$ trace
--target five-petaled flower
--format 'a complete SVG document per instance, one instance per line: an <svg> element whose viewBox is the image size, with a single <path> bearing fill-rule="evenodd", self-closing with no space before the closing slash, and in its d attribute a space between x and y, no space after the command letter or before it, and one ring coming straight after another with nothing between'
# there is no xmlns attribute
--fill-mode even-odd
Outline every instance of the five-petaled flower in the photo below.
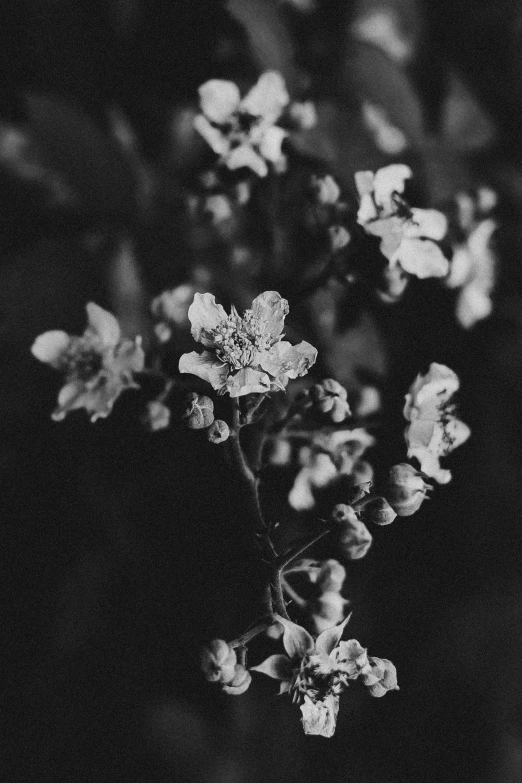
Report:
<svg viewBox="0 0 522 783"><path fill-rule="evenodd" d="M432 363L426 376L419 374L406 396L404 415L409 423L404 434L408 445L408 458L415 457L419 462L421 472L443 484L448 483L451 479L451 471L441 469L439 460L467 440L470 435L470 428L456 417L451 399L461 384L456 374L449 368L440 364Z"/></svg>
<svg viewBox="0 0 522 783"><path fill-rule="evenodd" d="M304 628L278 615L273 616L284 627L283 642L287 655L278 654L272 655L257 666L251 667L251 671L256 671L281 681L280 693L288 692L301 707L304 733L330 737L334 734L340 694L357 678L372 675L372 664L365 650L357 640L340 641L349 616L339 625L328 628L318 635L315 641ZM380 671L371 679L372 685L380 682L384 676Z"/></svg>
<svg viewBox="0 0 522 783"><path fill-rule="evenodd" d="M256 85L241 99L239 89L235 83L226 80L214 79L208 81L199 88L200 103L202 114L197 115L194 121L194 127L203 136L214 152L220 156L220 161L230 169L247 167L263 178L268 172L267 161L277 166L283 165L284 157L281 151L281 145L288 132L275 125L290 99L283 78L277 71L268 71L261 75Z"/></svg>
<svg viewBox="0 0 522 783"><path fill-rule="evenodd" d="M360 201L357 219L367 233L381 238L380 251L388 259L390 267L400 266L402 270L419 278L442 277L448 273L449 263L436 242L442 240L447 230L447 219L441 212L431 209L410 208L399 196L404 190L406 180L412 176L411 168L403 164L393 164L378 170L375 174L369 170L355 173L355 179Z"/></svg>
<svg viewBox="0 0 522 783"><path fill-rule="evenodd" d="M317 350L304 341L295 346L281 339L284 322L288 309L287 301L274 291L267 291L255 298L250 308L241 317L232 305L232 313L228 316L223 307L216 303L214 295L196 293L188 314L192 326L191 333L195 340L202 343L206 349L200 354L193 352L184 354L179 361L179 370L183 373L191 373L210 383L219 393L229 393L232 398L252 393L265 393L271 390L284 389L289 380L304 375L316 360Z"/></svg>
<svg viewBox="0 0 522 783"><path fill-rule="evenodd" d="M144 355L140 338L133 340L122 338L120 327L116 318L110 313L92 302L86 305L88 324L83 336L70 336L65 331L55 330L46 332L37 337L31 349L36 358L65 373L66 383L59 392L58 405L51 417L56 421L60 421L72 410L83 408L90 414L92 422L109 415L116 400L124 389L139 388L134 379L134 373L143 371Z"/></svg>

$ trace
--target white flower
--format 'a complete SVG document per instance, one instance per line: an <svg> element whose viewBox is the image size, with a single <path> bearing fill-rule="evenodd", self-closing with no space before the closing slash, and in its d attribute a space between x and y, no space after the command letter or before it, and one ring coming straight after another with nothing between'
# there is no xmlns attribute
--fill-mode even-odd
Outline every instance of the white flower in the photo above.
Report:
<svg viewBox="0 0 522 783"><path fill-rule="evenodd" d="M206 349L200 354L193 352L182 355L179 364L180 372L192 373L207 381L220 393L229 393L232 398L252 393L264 393L271 390L284 389L289 380L304 375L316 360L317 350L304 341L295 346L281 339L284 321L288 311L288 303L277 292L267 291L255 298L250 309L241 317L234 308L228 316L222 306L216 303L213 294L196 294L187 314L192 325L191 333L195 340L202 343Z"/></svg>
<svg viewBox="0 0 522 783"><path fill-rule="evenodd" d="M200 102L202 113L195 117L194 126L220 158L221 162L230 169L248 167L261 177L268 173L267 161L278 167L284 158L281 151L281 145L288 132L275 125L289 101L289 96L282 76L276 71L268 71L261 75L256 85L241 99L239 89L236 84L230 81L213 79L199 87Z"/></svg>
<svg viewBox="0 0 522 783"><path fill-rule="evenodd" d="M389 261L390 267L399 266L406 272L419 278L442 277L448 273L449 263L436 243L445 236L447 229L447 218L437 210L410 208L399 196L404 190L406 180L412 176L411 168L402 164L394 164L378 170L374 175L371 171L356 172L355 179L360 201L357 219L367 233L381 238L380 251Z"/></svg>
<svg viewBox="0 0 522 783"><path fill-rule="evenodd" d="M139 388L133 377L134 373L142 371L144 366L144 354L139 337L134 341L122 339L119 323L113 315L92 302L87 304L88 325L82 337L71 336L60 330L48 331L37 337L31 349L36 358L65 373L66 384L61 390L58 397L58 405L51 417L56 421L60 421L72 410L83 408L90 414L92 422L109 415L116 400L124 389Z"/></svg>
<svg viewBox="0 0 522 783"><path fill-rule="evenodd" d="M495 286L496 264L496 258L490 246L492 236L497 227L496 222L490 218L479 222L473 229L466 240L455 248L451 264L451 270L446 283L448 287L461 289L458 296L456 314L459 321L464 328L468 329L474 326L477 322L489 316L492 310L492 304L491 295Z"/></svg>
<svg viewBox="0 0 522 783"><path fill-rule="evenodd" d="M421 471L441 484L448 483L451 479L451 472L440 468L440 458L446 456L457 447L466 441L470 435L470 428L455 416L454 407L450 401L460 384L457 375L449 368L441 364L431 363L429 372L424 376L419 374L406 397L404 415L409 424L404 434L408 445L408 457L418 459Z"/></svg>

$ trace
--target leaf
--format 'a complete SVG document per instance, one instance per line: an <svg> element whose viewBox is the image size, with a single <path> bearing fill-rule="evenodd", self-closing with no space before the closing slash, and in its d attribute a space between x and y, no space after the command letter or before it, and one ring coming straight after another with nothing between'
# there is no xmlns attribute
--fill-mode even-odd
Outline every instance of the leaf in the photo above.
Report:
<svg viewBox="0 0 522 783"><path fill-rule="evenodd" d="M301 81L294 61L295 57L294 49L292 40L282 18L278 13L277 4L271 0L227 0L226 7L229 12L245 29L249 39L250 48L255 61L262 70L275 70L281 73L290 91Z"/></svg>
<svg viewBox="0 0 522 783"><path fill-rule="evenodd" d="M441 112L441 132L444 139L455 151L469 153L483 148L491 144L495 136L495 126L463 81L455 72L450 72L449 77L449 86Z"/></svg>
<svg viewBox="0 0 522 783"><path fill-rule="evenodd" d="M379 48L372 44L361 42L353 42L345 66L344 79L347 86L354 90L361 100L367 101L384 109L390 122L404 133L409 141L416 145L421 145L424 135L422 106L414 88L403 69Z"/></svg>
<svg viewBox="0 0 522 783"><path fill-rule="evenodd" d="M99 214L133 215L136 210L136 180L131 167L113 139L101 131L82 110L72 106L60 98L31 93L26 98L27 111L32 134L45 166L63 177L76 194L85 210Z"/></svg>

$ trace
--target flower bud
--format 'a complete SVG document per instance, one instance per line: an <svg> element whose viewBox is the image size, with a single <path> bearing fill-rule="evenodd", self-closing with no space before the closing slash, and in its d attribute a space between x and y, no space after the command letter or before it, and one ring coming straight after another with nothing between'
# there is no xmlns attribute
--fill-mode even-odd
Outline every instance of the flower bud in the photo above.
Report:
<svg viewBox="0 0 522 783"><path fill-rule="evenodd" d="M391 468L389 474L386 486L383 493L395 512L400 516L410 516L416 512L432 487L424 481L421 473L408 463L401 463Z"/></svg>
<svg viewBox="0 0 522 783"><path fill-rule="evenodd" d="M336 559L329 559L322 564L316 580L316 584L318 589L322 594L330 591L340 592L346 577L346 569Z"/></svg>
<svg viewBox="0 0 522 783"><path fill-rule="evenodd" d="M354 510L350 505L344 504L337 504L333 509L331 513L331 520L337 525L343 526L347 524L354 526L359 525L359 520Z"/></svg>
<svg viewBox="0 0 522 783"><path fill-rule="evenodd" d="M221 682L226 684L232 681L235 675L235 669L237 661L235 650L228 645L224 640L216 639L211 641L209 645L202 650L201 655L201 666L207 680L211 682Z"/></svg>
<svg viewBox="0 0 522 783"><path fill-rule="evenodd" d="M325 630L338 624L344 619L347 600L342 597L339 592L327 591L311 602L309 606L311 617L312 629L314 633L318 634Z"/></svg>
<svg viewBox="0 0 522 783"><path fill-rule="evenodd" d="M339 538L339 546L345 557L350 560L354 560L363 558L369 550L373 539L369 531L364 524L364 523L357 519L357 524L347 523L344 525Z"/></svg>
<svg viewBox="0 0 522 783"><path fill-rule="evenodd" d="M378 698L383 696L390 690L398 690L396 667L391 661L370 656L369 660L371 671L362 675L362 680L371 695Z"/></svg>
<svg viewBox="0 0 522 783"><path fill-rule="evenodd" d="M153 432L159 431L168 427L170 422L170 409L162 403L157 400L154 400L147 403L146 410L142 418L142 422L146 428Z"/></svg>
<svg viewBox="0 0 522 783"><path fill-rule="evenodd" d="M362 511L362 515L365 522L371 522L377 525L385 526L392 523L397 516L397 514L384 497L380 497L378 496L371 499L364 507Z"/></svg>
<svg viewBox="0 0 522 783"><path fill-rule="evenodd" d="M210 442L217 444L225 441L228 439L230 432L229 428L226 422L217 418L207 429L207 437Z"/></svg>
<svg viewBox="0 0 522 783"><path fill-rule="evenodd" d="M326 175L322 177L314 176L312 178L312 185L316 192L318 201L322 204L334 204L338 201L341 192L338 185L330 175Z"/></svg>
<svg viewBox="0 0 522 783"><path fill-rule="evenodd" d="M188 427L192 429L202 429L211 425L214 421L213 411L214 407L213 402L209 397L192 392L187 399L187 408L183 416Z"/></svg>
<svg viewBox="0 0 522 783"><path fill-rule="evenodd" d="M344 248L350 242L351 238L350 234L344 226L337 225L333 225L328 228L328 232L330 237L330 246L333 253Z"/></svg>
<svg viewBox="0 0 522 783"><path fill-rule="evenodd" d="M236 664L233 678L222 686L222 690L229 695L240 695L248 689L252 678L250 673L242 664Z"/></svg>

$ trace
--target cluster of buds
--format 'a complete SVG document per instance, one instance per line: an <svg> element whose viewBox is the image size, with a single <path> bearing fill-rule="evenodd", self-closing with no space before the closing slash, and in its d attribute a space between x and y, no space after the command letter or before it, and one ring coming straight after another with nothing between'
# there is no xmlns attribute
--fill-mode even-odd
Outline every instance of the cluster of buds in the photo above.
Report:
<svg viewBox="0 0 522 783"><path fill-rule="evenodd" d="M229 437L230 431L226 422L220 419L214 419L214 402L207 396L198 394L192 391L187 398L187 406L183 418L187 427L194 430L205 429L209 441L216 444L226 441Z"/></svg>
<svg viewBox="0 0 522 783"><path fill-rule="evenodd" d="M205 677L209 682L218 683L227 695L240 695L247 690L252 679L250 673L243 664L238 663L235 649L230 646L223 639L215 639L201 651L201 666Z"/></svg>

